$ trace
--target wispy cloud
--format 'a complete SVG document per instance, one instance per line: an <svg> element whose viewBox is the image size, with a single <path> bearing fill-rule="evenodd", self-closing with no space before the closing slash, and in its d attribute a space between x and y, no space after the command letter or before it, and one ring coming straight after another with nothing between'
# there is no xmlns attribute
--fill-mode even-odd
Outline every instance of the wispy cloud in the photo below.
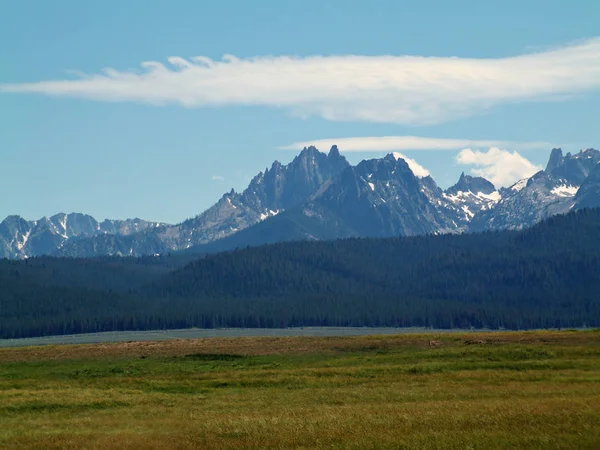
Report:
<svg viewBox="0 0 600 450"><path fill-rule="evenodd" d="M492 140L453 139L410 136L385 136L381 137L354 137L321 139L310 141L298 142L280 147L285 150L296 150L313 145L322 150L327 150L333 145L337 145L342 152L372 152L416 150L457 150L467 148L478 148L501 147L524 150L531 149L551 149L555 144L540 141L518 142L512 141Z"/></svg>
<svg viewBox="0 0 600 450"><path fill-rule="evenodd" d="M168 58L169 66L153 61L141 63L143 71L107 68L98 73L71 79L0 85L0 91L79 97L101 101L120 101L139 102L159 105L173 103L189 107L240 105L258 105L282 108L302 116L319 116L329 120L384 122L415 125L437 123L476 114L501 104L528 101L563 100L584 92L600 88L600 38L594 38L560 48L511 57L491 59L403 56L312 56L308 57L264 56L242 59L227 54L217 61L204 57L183 58L179 57Z"/></svg>
<svg viewBox="0 0 600 450"><path fill-rule="evenodd" d="M458 164L476 166L470 170L475 175L482 176L490 181L497 186L509 186L521 179L528 177L543 169L542 167L534 164L515 151L512 152L493 147L484 152L470 149L464 149L457 155L456 159Z"/></svg>
<svg viewBox="0 0 600 450"><path fill-rule="evenodd" d="M221 181L219 182L225 181L225 178L222 176L218 175L214 175L210 178L214 181Z"/></svg>

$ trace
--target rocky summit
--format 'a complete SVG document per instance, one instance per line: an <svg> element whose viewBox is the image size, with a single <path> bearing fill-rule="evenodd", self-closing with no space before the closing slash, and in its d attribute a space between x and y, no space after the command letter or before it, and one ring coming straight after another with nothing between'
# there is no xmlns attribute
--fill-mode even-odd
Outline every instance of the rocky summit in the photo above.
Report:
<svg viewBox="0 0 600 450"><path fill-rule="evenodd" d="M202 213L179 224L171 225L135 219L99 221L85 214L60 214L30 222L18 216L8 216L0 225L0 258L23 258L42 255L81 257L109 255L153 255L176 251L209 252L282 241L334 239L346 237L378 237L471 232L498 229L519 229L530 226L548 217L575 209L600 206L600 151L592 149L564 155L561 149L552 149L546 169L507 188L498 189L486 179L462 173L456 184L445 190L441 189L430 175L398 154L389 154L383 158L366 160L352 167L334 145L326 155L313 147L304 148L290 163L284 165L277 161L254 177L243 192L228 191L211 207Z"/></svg>

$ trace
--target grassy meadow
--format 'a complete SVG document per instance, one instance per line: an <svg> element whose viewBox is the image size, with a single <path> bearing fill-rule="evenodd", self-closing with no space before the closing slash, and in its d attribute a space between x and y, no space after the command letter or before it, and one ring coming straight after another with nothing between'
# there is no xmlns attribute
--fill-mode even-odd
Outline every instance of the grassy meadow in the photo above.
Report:
<svg viewBox="0 0 600 450"><path fill-rule="evenodd" d="M533 449L600 449L600 331L536 331L532 332L449 333L340 337L250 337L9 348L0 348L0 448L161 448L332 448Z"/></svg>

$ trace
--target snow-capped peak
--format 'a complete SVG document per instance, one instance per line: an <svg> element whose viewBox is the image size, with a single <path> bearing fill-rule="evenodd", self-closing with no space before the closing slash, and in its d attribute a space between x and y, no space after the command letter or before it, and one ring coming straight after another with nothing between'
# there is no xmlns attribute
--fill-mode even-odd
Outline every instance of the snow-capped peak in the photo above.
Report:
<svg viewBox="0 0 600 450"><path fill-rule="evenodd" d="M416 177L423 178L429 176L430 172L419 164L414 160L405 156L398 152L393 152L392 155L396 160L402 159L406 162L413 173Z"/></svg>

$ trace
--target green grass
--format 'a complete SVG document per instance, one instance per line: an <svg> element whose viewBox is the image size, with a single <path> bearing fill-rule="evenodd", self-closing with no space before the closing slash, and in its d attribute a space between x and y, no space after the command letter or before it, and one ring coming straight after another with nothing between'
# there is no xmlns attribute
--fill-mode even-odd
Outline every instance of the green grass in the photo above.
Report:
<svg viewBox="0 0 600 450"><path fill-rule="evenodd" d="M364 448L505 449L600 448L600 332L545 332L413 335L330 338L243 338L0 349L0 448ZM440 345L428 345L431 339L440 340Z"/></svg>

